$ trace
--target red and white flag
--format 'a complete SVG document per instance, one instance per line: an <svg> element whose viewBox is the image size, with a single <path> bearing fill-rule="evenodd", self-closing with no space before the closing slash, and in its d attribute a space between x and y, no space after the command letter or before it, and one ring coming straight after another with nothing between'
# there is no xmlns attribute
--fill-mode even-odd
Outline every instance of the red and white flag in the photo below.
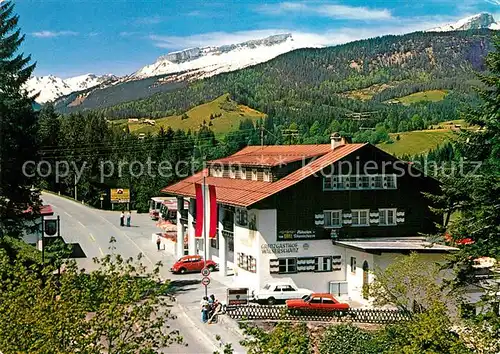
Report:
<svg viewBox="0 0 500 354"><path fill-rule="evenodd" d="M206 235L210 238L215 238L216 236L218 219L217 214L217 206L215 186L209 185L195 184L196 194L196 218L195 237L199 238L203 238L204 234L203 228L206 227Z"/></svg>

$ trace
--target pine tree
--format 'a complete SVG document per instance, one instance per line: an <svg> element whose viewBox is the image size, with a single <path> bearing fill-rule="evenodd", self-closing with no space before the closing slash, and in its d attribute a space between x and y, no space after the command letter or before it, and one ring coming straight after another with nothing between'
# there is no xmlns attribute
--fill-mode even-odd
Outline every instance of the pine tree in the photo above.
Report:
<svg viewBox="0 0 500 354"><path fill-rule="evenodd" d="M49 103L44 105L39 114L39 119L38 140L41 147L40 154L40 158L46 161L50 164L50 171L47 171L48 168L44 165L45 169L44 173L50 173L50 176L46 180L47 184L43 186L43 187L53 191L59 191L54 173L56 166L55 164L58 159L58 149L61 145L61 122L58 114L56 113L52 104Z"/></svg>
<svg viewBox="0 0 500 354"><path fill-rule="evenodd" d="M55 111L53 104L49 103L44 105L39 114L39 139L42 150L52 150L58 147L60 139L60 135L61 123L58 115Z"/></svg>
<svg viewBox="0 0 500 354"><path fill-rule="evenodd" d="M481 257L491 257L500 262L500 36L495 39L495 50L489 54L486 61L490 72L478 76L484 85L478 92L482 100L480 106L466 112L464 117L467 123L476 127L462 133L457 144L458 155L464 158L462 170L464 173L447 178L443 186L444 195L435 199L443 202L443 210L448 213L448 219L452 212L456 215L455 220L451 221L448 230L452 238L457 241L460 248L454 260L458 272L456 280L459 285L474 283L479 284L485 292L482 300L487 304L483 309L491 311L480 315L479 319L488 321L485 327L497 334L497 342L500 331L499 300L498 295L500 280L497 272L491 272L491 279L485 281L475 276L473 261Z"/></svg>
<svg viewBox="0 0 500 354"><path fill-rule="evenodd" d="M459 176L451 179L451 187L452 193L461 195L462 199L456 204L461 216L453 228L454 236L460 238L470 238L476 242L464 248L468 256L477 257L486 256L500 258L500 116L500 37L498 36L494 40L495 50L488 55L486 62L489 69L488 74L478 75L485 87L478 90L482 103L478 108L467 111L464 117L467 123L480 128L462 133L458 145L458 150L464 158L464 171L469 173L465 176ZM456 189L461 189L463 193L457 193ZM475 172L474 167L480 165Z"/></svg>
<svg viewBox="0 0 500 354"><path fill-rule="evenodd" d="M37 149L36 135L37 131L37 118L32 106L32 99L22 87L34 70L35 65L30 63L32 57L17 53L24 38L17 26L19 17L14 14L14 5L9 1L0 3L0 233L14 232L19 229L17 219L27 208L32 207L35 202L30 187L32 180L23 169L25 162L30 161L36 161Z"/></svg>

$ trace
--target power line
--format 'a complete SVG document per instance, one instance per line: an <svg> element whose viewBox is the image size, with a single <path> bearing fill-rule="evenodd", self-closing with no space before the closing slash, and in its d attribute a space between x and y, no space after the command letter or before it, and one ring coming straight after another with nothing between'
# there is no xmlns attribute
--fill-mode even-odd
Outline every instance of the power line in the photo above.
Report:
<svg viewBox="0 0 500 354"><path fill-rule="evenodd" d="M380 111L369 111L367 112L359 112L345 113L346 117L352 118L353 120L357 121L366 120L370 120L375 118L372 118L372 115L379 112Z"/></svg>
<svg viewBox="0 0 500 354"><path fill-rule="evenodd" d="M294 138L298 138L299 134L298 130L296 129L286 129L282 131L282 134L284 138L290 137L289 143L290 145Z"/></svg>
<svg viewBox="0 0 500 354"><path fill-rule="evenodd" d="M69 147L67 148L55 146L42 146L40 151L46 151L44 152L55 151L65 151L63 150L74 151L85 150L87 149L94 150L100 147L118 146L127 145L129 146L132 145L144 146L150 144L171 143L189 141L204 141L216 139L218 138L214 137L198 138L194 137L190 138L191 137L178 138L172 139L168 137L162 138L154 138L151 140L140 140L138 139L131 142L123 141L118 141L99 143L80 145L76 147ZM243 131L238 131L232 132L229 134L247 134L251 131Z"/></svg>

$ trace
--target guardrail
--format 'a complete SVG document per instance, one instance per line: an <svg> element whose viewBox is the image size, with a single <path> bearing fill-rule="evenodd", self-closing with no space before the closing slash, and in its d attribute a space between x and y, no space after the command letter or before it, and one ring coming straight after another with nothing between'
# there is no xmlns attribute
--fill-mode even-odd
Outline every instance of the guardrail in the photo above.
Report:
<svg viewBox="0 0 500 354"><path fill-rule="evenodd" d="M346 311L334 310L336 311L314 310L289 310L286 306L272 305L256 306L258 305L248 305L246 306L226 306L225 312L229 317L239 320L265 320L298 321L344 322L363 323L387 324L410 320L412 316L411 312L399 310L381 309L350 309Z"/></svg>

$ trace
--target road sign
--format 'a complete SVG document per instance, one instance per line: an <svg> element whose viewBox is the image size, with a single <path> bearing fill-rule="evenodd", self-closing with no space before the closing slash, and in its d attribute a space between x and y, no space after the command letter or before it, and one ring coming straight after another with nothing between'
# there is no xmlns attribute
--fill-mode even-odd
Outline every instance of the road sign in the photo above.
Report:
<svg viewBox="0 0 500 354"><path fill-rule="evenodd" d="M204 286L208 286L210 283L210 278L209 278L205 276L202 280L201 282Z"/></svg>
<svg viewBox="0 0 500 354"><path fill-rule="evenodd" d="M201 270L201 274L205 277L208 277L210 274L210 270L208 268L204 268Z"/></svg>
<svg viewBox="0 0 500 354"><path fill-rule="evenodd" d="M110 194L110 199L111 203L129 203L130 201L130 189L124 189L118 188L116 189L111 189Z"/></svg>

